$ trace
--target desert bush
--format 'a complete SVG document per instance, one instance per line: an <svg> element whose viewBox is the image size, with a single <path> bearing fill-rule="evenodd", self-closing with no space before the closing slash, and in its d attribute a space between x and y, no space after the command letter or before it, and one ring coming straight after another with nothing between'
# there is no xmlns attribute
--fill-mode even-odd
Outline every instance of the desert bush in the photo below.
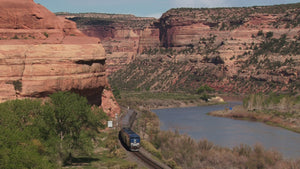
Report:
<svg viewBox="0 0 300 169"><path fill-rule="evenodd" d="M22 82L18 80L16 81L14 81L12 82L15 90L18 91L20 91L21 93L22 89Z"/></svg>
<svg viewBox="0 0 300 169"><path fill-rule="evenodd" d="M161 152L154 147L150 142L143 140L141 140L141 144L143 148L144 146L145 150L146 150L159 159L162 160L162 156Z"/></svg>
<svg viewBox="0 0 300 169"><path fill-rule="evenodd" d="M46 32L43 33L46 38L50 37L48 36L50 35Z"/></svg>
<svg viewBox="0 0 300 169"><path fill-rule="evenodd" d="M180 167L192 169L201 168L229 169L234 168L250 169L267 168L275 168L279 165L284 168L288 166L298 165L297 161L292 161L284 160L278 152L265 150L261 145L256 145L253 147L246 145L240 145L233 148L225 148L215 145L207 140L203 140L197 141L193 139L186 135L182 135L177 132L167 131L162 131L150 142L155 142L157 147L160 151L163 159L174 160L175 163L180 165Z"/></svg>
<svg viewBox="0 0 300 169"><path fill-rule="evenodd" d="M257 36L263 36L264 34L262 30L260 30L259 32L258 30Z"/></svg>
<svg viewBox="0 0 300 169"><path fill-rule="evenodd" d="M112 90L113 94L116 99L121 99L121 96L120 91L117 87L113 87Z"/></svg>
<svg viewBox="0 0 300 169"><path fill-rule="evenodd" d="M196 92L197 94L201 94L205 92L210 93L215 91L215 90L207 85L202 85L204 86L199 87Z"/></svg>
<svg viewBox="0 0 300 169"><path fill-rule="evenodd" d="M266 37L267 39L273 37L273 32L270 31L266 33Z"/></svg>

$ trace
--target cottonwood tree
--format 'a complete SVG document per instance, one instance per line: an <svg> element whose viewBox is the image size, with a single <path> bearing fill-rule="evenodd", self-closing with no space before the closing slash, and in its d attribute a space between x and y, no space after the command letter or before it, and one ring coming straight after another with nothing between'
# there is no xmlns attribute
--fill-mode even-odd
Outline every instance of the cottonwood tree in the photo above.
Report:
<svg viewBox="0 0 300 169"><path fill-rule="evenodd" d="M41 102L37 100L32 100L27 99L23 100L17 100L9 101L0 104L0 168L12 169L19 168L56 168L55 165L50 162L48 156L46 156L45 147L38 138L38 133L34 125L34 119L36 118L37 114L41 113L42 109Z"/></svg>
<svg viewBox="0 0 300 169"><path fill-rule="evenodd" d="M105 128L102 122L104 117L106 117L103 111L93 112L88 104L87 99L78 95L74 93L66 92L58 92L50 96L50 101L45 106L44 111L41 115L39 121L37 122L42 138L48 142L54 149L52 151L57 151L56 157L57 161L60 165L71 162L73 156L71 155L76 151L81 151L87 153L91 150L92 146L92 139L95 135L99 128Z"/></svg>
<svg viewBox="0 0 300 169"><path fill-rule="evenodd" d="M92 109L85 98L73 93L67 92L61 92L51 95L49 101L43 103L39 100L33 100L29 99L8 101L0 104L0 168L14 169L15 168L58 168L68 161L72 160L72 154L88 155L93 147L92 140L96 135L99 129L104 127L104 122L107 118L106 114L100 109L96 107Z"/></svg>

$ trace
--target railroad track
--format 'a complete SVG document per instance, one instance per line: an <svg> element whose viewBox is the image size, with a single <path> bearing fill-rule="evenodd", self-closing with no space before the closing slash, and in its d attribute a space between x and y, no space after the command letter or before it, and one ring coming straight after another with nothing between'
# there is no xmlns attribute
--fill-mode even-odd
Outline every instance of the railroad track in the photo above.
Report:
<svg viewBox="0 0 300 169"><path fill-rule="evenodd" d="M132 154L137 158L142 161L145 165L152 169L152 168L155 169L165 169L162 167L158 164L149 158L144 155L140 152L132 152L127 149L126 146L120 138L120 135L119 138L119 143L123 146L125 150Z"/></svg>
<svg viewBox="0 0 300 169"><path fill-rule="evenodd" d="M144 155L140 152L129 152L131 153L136 157L142 161L148 168L152 169L164 169L164 167L163 167L156 162L152 160L148 157ZM132 127L132 125L136 117L136 112L133 110L127 110L127 114L121 119L121 123L120 123L122 127ZM119 134L119 140L121 145L128 151L129 151L126 147L125 143L124 143ZM167 167L166 167L167 169L169 168Z"/></svg>
<svg viewBox="0 0 300 169"><path fill-rule="evenodd" d="M132 153L146 164L150 167L154 169L164 169L164 168L154 162L150 159L144 156L142 153L138 152L132 152Z"/></svg>

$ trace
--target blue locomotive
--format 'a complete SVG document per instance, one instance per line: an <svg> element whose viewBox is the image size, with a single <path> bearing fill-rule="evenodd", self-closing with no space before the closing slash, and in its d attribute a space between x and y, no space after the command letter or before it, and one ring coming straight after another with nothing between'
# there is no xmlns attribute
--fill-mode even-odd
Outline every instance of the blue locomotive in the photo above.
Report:
<svg viewBox="0 0 300 169"><path fill-rule="evenodd" d="M139 151L140 145L140 136L138 135L129 128L123 128L120 132L120 137L122 141L128 149L128 150L133 151Z"/></svg>

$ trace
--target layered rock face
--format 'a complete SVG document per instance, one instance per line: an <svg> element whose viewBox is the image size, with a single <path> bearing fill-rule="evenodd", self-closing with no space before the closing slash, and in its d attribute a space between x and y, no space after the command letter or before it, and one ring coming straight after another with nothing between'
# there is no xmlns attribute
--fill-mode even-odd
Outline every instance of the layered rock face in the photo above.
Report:
<svg viewBox="0 0 300 169"><path fill-rule="evenodd" d="M97 37L101 39L101 42L106 51L107 55L107 67L108 65L107 73L110 74L122 68L127 64L132 62L138 54L142 53L144 49L157 48L160 46L159 33L158 27L154 25L155 18L136 17L132 15L96 14L59 14L71 20L76 21L79 30L80 30L87 35L93 37Z"/></svg>
<svg viewBox="0 0 300 169"><path fill-rule="evenodd" d="M300 71L300 53L299 46L300 32L299 3L297 4L262 7L240 8L204 9L173 9L165 13L160 19L160 31L161 43L163 47L171 49L177 53L176 58L183 60L192 60L192 64L199 70L193 70L193 74L199 75L203 76L204 67L216 67L209 72L212 74L207 77L208 80L203 82L217 89L228 91L250 92L291 91L297 91L300 83L299 75ZM210 78L215 76L214 80Z"/></svg>
<svg viewBox="0 0 300 169"><path fill-rule="evenodd" d="M0 0L0 82L0 102L11 99L31 97L43 97L57 91L73 91L87 97L90 103L100 105L101 101L102 92L107 83L105 71L105 51L97 38L88 37L80 32L76 27L75 23L55 15L42 6L35 3L31 0Z"/></svg>
<svg viewBox="0 0 300 169"><path fill-rule="evenodd" d="M203 84L207 84L216 89L231 92L244 92L294 91L299 89L300 59L299 43L300 35L299 3L295 4L261 7L237 8L197 9L188 8L172 9L163 14L160 20L140 18L128 15L90 14L68 15L70 19L77 22L79 29L89 36L100 37L108 54L108 70L109 74L118 70L124 69L116 75L111 76L115 82L114 86L129 88L137 88L151 90L175 90L179 88L195 89Z"/></svg>
<svg viewBox="0 0 300 169"><path fill-rule="evenodd" d="M136 88L156 91L165 90L175 90L180 89L194 90L203 84L207 84L215 89L230 92L242 93L263 92L287 92L285 91L294 92L299 90L300 82L300 52L299 48L300 32L300 11L300 3L296 4L261 7L237 8L197 9L185 8L168 10L158 21L153 21L151 29L146 33L147 28L142 31L145 36L145 41L140 40L138 50L131 45L131 49L139 53L134 57L135 61L130 64L115 75L111 76L113 85L122 88L135 90ZM105 27L106 31L111 33L108 39L103 38L103 43L123 46L119 42L117 33L114 33L115 27ZM126 63L131 60L125 59L122 62L122 57L116 57L114 63L117 64L121 62ZM97 28L92 24L90 25L92 32L96 32ZM116 55L119 52L111 49L112 55ZM123 67L113 67L114 71ZM127 30L119 27L120 32ZM130 44L130 40L126 39L124 41ZM106 50L110 50L107 44ZM89 31L88 27L85 32ZM148 39L156 39L153 41Z"/></svg>

